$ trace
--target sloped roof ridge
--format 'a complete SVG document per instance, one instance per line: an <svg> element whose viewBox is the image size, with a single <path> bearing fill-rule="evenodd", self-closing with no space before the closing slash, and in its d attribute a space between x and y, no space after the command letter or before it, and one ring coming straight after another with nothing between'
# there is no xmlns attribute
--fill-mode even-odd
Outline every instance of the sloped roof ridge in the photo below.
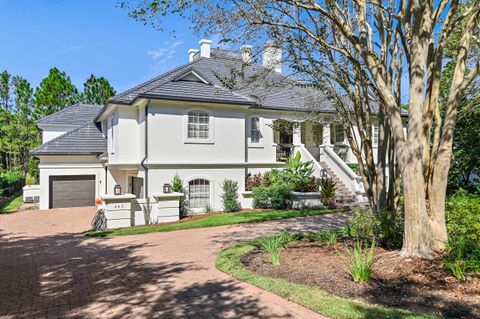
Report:
<svg viewBox="0 0 480 319"><path fill-rule="evenodd" d="M67 132L59 136L58 136L47 142L42 144L36 148L30 151L30 153L34 153L39 150L45 147L46 146L50 145L61 139L70 135L88 126L93 125L98 125L94 122L90 122L73 130Z"/></svg>
<svg viewBox="0 0 480 319"><path fill-rule="evenodd" d="M132 88L125 91L114 96L109 99L109 103L111 100L113 103L120 98L130 95L131 93L147 86L157 81L161 80L170 75L180 70L185 67L192 66L198 62L199 61L204 59L206 59L201 57L193 61L184 64L177 67L158 76L144 82ZM136 94L140 94L144 92L139 92Z"/></svg>
<svg viewBox="0 0 480 319"><path fill-rule="evenodd" d="M71 109L75 107L90 107L103 108L103 106L95 104L91 104L81 103L77 102L62 109L57 112L51 114L42 118L35 123L38 124L42 124L42 122L51 118L58 115L60 113L65 113L63 112L68 111Z"/></svg>

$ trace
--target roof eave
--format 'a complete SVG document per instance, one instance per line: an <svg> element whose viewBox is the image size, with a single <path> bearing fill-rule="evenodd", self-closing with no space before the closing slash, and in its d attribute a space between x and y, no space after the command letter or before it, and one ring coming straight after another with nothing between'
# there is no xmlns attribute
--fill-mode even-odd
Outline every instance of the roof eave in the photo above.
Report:
<svg viewBox="0 0 480 319"><path fill-rule="evenodd" d="M203 102L221 104L228 104L239 105L252 106L257 105L255 102L251 101L236 101L219 99L197 98L188 98L166 95L145 94L141 94L137 96L139 97L137 98L145 98L163 100L185 101L188 102Z"/></svg>

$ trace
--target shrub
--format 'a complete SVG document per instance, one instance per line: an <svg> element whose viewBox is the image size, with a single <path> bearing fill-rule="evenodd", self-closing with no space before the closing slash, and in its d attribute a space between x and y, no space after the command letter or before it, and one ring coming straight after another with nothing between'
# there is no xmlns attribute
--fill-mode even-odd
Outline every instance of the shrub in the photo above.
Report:
<svg viewBox="0 0 480 319"><path fill-rule="evenodd" d="M332 179L334 178L323 178L321 179L320 180L320 194L321 198L325 198L329 199L335 197L336 189L336 182Z"/></svg>
<svg viewBox="0 0 480 319"><path fill-rule="evenodd" d="M442 260L444 266L451 272L453 276L459 280L465 280L465 274L472 272L480 272L480 197L468 194L465 190L459 189L454 195L447 199L446 204L446 221L449 238L446 247L445 254Z"/></svg>
<svg viewBox="0 0 480 319"><path fill-rule="evenodd" d="M175 192L183 193L184 195L181 199L180 197L179 203L180 217L182 218L187 216L186 202L186 191L183 185L183 181L177 173L172 180L171 185L172 183L172 190Z"/></svg>
<svg viewBox="0 0 480 319"><path fill-rule="evenodd" d="M267 187L280 183L286 184L292 191L305 192L311 192L318 191L319 186L317 180L313 174L313 162L310 161L306 162L301 162L301 155L298 151L295 156L286 158L286 167L282 170L273 169L269 172L263 173L265 174L258 173L254 175L248 174L246 181L246 190L253 190L254 188L262 186Z"/></svg>
<svg viewBox="0 0 480 319"><path fill-rule="evenodd" d="M268 189L268 193L270 200L271 207L275 209L284 209L288 207L291 196L291 191L289 187L285 184L283 183L277 183L267 188Z"/></svg>
<svg viewBox="0 0 480 319"><path fill-rule="evenodd" d="M269 192L269 191L268 187L263 186L259 186L252 189L253 205L254 209L255 208L265 209L270 207Z"/></svg>
<svg viewBox="0 0 480 319"><path fill-rule="evenodd" d="M370 209L364 208L355 208L353 214L349 219L351 225L349 231L349 235L358 241L377 242L383 247L394 249L400 248L403 242L404 226L403 212L393 212L386 210L378 212L374 214Z"/></svg>
<svg viewBox="0 0 480 319"><path fill-rule="evenodd" d="M342 256L346 263L347 271L355 282L362 282L367 281L371 278L373 271L373 267L377 259L375 256L375 249L376 247L375 242L372 242L371 246L365 245L363 248L361 242L356 242L352 250L345 248L346 254Z"/></svg>
<svg viewBox="0 0 480 319"><path fill-rule="evenodd" d="M463 237L450 237L447 245L446 254L442 261L444 265L453 275L458 280L465 280L465 274L469 272L480 272L480 243L471 239Z"/></svg>
<svg viewBox="0 0 480 319"><path fill-rule="evenodd" d="M269 186L271 183L270 176L271 172L267 172L263 173L258 173L253 175L249 174L247 175L245 189L248 191L253 191L254 188L262 186Z"/></svg>
<svg viewBox="0 0 480 319"><path fill-rule="evenodd" d="M23 173L19 171L8 171L3 173L0 176L0 188L6 188L11 185L18 182L22 181L23 177Z"/></svg>
<svg viewBox="0 0 480 319"><path fill-rule="evenodd" d="M318 189L315 189L317 185L315 177L313 175L313 162L311 161L302 162L300 152L297 152L295 155L288 158L286 163L286 167L281 172L279 177L294 191L303 192L311 191L315 191Z"/></svg>
<svg viewBox="0 0 480 319"><path fill-rule="evenodd" d="M268 187L264 186L257 187L252 190L253 204L254 208L259 208L263 209L270 208L279 209L283 209L287 208L290 202L291 195L291 191L286 184L282 183L276 183Z"/></svg>
<svg viewBox="0 0 480 319"><path fill-rule="evenodd" d="M480 241L480 197L466 196L453 196L446 201L446 220L448 233L450 237L463 237L473 241Z"/></svg>
<svg viewBox="0 0 480 319"><path fill-rule="evenodd" d="M222 198L223 209L227 212L234 212L239 210L240 208L240 204L238 201L238 183L235 181L226 179L222 183L222 187L223 191Z"/></svg>
<svg viewBox="0 0 480 319"><path fill-rule="evenodd" d="M358 175L360 170L359 165L360 164L352 163L347 163L347 165L352 171Z"/></svg>

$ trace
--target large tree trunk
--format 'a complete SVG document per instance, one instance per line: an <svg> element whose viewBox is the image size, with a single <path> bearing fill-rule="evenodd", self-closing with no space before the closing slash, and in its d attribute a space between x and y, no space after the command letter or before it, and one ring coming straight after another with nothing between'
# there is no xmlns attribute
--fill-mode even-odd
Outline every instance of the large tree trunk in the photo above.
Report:
<svg viewBox="0 0 480 319"><path fill-rule="evenodd" d="M402 255L412 257L432 258L435 254L434 248L431 244L434 240L430 225L427 209L427 200L424 185L422 169L422 164L420 160L416 160L405 169L403 174L405 222L404 241L402 249Z"/></svg>

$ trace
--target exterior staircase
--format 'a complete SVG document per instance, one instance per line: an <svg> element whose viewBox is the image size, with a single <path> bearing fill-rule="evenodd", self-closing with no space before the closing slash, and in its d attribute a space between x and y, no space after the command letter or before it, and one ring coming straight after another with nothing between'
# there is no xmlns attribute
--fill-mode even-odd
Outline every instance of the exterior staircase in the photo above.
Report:
<svg viewBox="0 0 480 319"><path fill-rule="evenodd" d="M336 203L340 206L351 206L357 203L356 196L352 192L340 179L333 171L325 162L319 162L322 168L326 170L328 177L333 179L336 183L336 193L335 197L336 199Z"/></svg>
<svg viewBox="0 0 480 319"><path fill-rule="evenodd" d="M312 161L314 164L314 174L319 177L323 176L322 173L326 172L328 177L332 178L336 183L336 201L339 206L351 206L365 204L366 202L365 192L363 186L360 176L353 172L346 164L333 150L333 148L326 146L320 147L319 157L314 157L310 151L303 145L300 145L295 148L295 152L300 152L302 160L307 161Z"/></svg>

